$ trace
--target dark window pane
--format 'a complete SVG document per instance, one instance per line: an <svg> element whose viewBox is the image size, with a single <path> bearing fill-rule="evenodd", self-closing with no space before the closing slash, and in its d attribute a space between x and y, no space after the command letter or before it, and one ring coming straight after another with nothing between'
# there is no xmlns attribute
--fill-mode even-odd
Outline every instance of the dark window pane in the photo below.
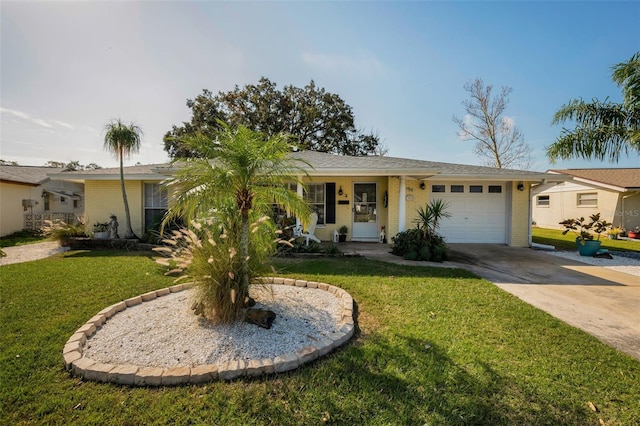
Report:
<svg viewBox="0 0 640 426"><path fill-rule="evenodd" d="M489 185L488 190L489 193L502 193L502 186L498 185Z"/></svg>
<svg viewBox="0 0 640 426"><path fill-rule="evenodd" d="M432 185L432 188L431 192L436 193L444 193L445 191L445 185Z"/></svg>
<svg viewBox="0 0 640 426"><path fill-rule="evenodd" d="M464 185L451 185L451 190L450 188L451 193L464 193Z"/></svg>
<svg viewBox="0 0 640 426"><path fill-rule="evenodd" d="M470 193L482 193L483 191L483 186L481 185L470 185L469 190Z"/></svg>

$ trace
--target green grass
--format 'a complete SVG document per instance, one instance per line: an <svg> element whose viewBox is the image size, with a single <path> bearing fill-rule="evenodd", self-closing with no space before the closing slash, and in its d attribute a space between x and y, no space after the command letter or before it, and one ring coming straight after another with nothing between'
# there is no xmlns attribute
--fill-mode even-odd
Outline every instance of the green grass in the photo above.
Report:
<svg viewBox="0 0 640 426"><path fill-rule="evenodd" d="M36 231L23 230L4 236L0 237L0 247L10 247L23 245L36 243L45 241L47 239Z"/></svg>
<svg viewBox="0 0 640 426"><path fill-rule="evenodd" d="M575 243L576 235L570 232L565 235L562 235L562 230L540 228L534 227L532 231L533 242L543 244L552 245L561 250L576 250L576 245ZM640 240L611 240L605 234L599 239L602 243L601 248L610 250L627 251L640 251Z"/></svg>
<svg viewBox="0 0 640 426"><path fill-rule="evenodd" d="M171 279L161 276L153 261L145 255L100 251L92 252L69 252L39 261L0 267L0 424L92 424L135 425L144 424L305 425L315 424L368 425L456 425L471 424L512 425L596 425L601 417L608 425L635 425L640 417L640 362L609 347L463 270L398 266L356 258L284 259L276 261L282 275L331 283L347 290L357 303L358 334L346 346L320 360L289 373L199 386L137 388L88 382L70 376L64 369L61 350L70 335L99 310L120 300L171 284ZM589 401L596 405L601 412L590 411Z"/></svg>

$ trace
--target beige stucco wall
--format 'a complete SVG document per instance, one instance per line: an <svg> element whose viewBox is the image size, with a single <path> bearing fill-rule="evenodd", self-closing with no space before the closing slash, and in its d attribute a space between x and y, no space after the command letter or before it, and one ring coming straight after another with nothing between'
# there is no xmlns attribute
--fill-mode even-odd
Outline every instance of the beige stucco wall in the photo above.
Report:
<svg viewBox="0 0 640 426"><path fill-rule="evenodd" d="M118 232L120 236L124 235L126 224L126 218L120 183L121 182L117 181L85 181L85 198L87 201L85 209L85 219L88 233L92 233L94 224L98 222L108 222L111 214L117 215L119 225ZM138 237L142 237L144 228L143 200L144 198L142 181L126 181L125 186L131 218L131 225L134 232Z"/></svg>
<svg viewBox="0 0 640 426"><path fill-rule="evenodd" d="M532 197L533 209L533 220L539 228L563 229L559 222L571 218L588 217L597 213L601 213L601 218L618 226L623 226L628 229L632 229L636 226L640 226L640 194L630 193L620 193L616 191L599 188L594 188L573 183L564 183L559 185L535 190ZM597 206L593 207L577 206L578 194L597 193ZM537 195L549 195L549 206L537 206ZM628 196L622 207L622 196Z"/></svg>
<svg viewBox="0 0 640 426"><path fill-rule="evenodd" d="M22 199L32 199L38 201L38 205L34 206L34 212L42 208L41 197L41 188L22 184L16 184L4 182L0 182L0 192L1 196L0 205L0 235L4 236L24 229L24 211L22 204Z"/></svg>
<svg viewBox="0 0 640 426"><path fill-rule="evenodd" d="M0 182L0 235L4 236L24 229L25 225L25 214L31 214L38 215L44 213L72 213L80 217L83 213L83 199L78 200L78 207L74 209L74 201L70 197L66 197L66 202L61 202L61 196L56 194L49 194L49 210L45 212L44 209L45 203L42 196L43 189L60 190L62 189L74 192L82 192L82 186L77 184L69 183L64 183L57 181L49 181L42 185L35 186L31 185L7 182ZM34 206L29 208L25 211L22 206L22 199L27 199L34 200Z"/></svg>
<svg viewBox="0 0 640 426"><path fill-rule="evenodd" d="M511 182L511 215L510 219L511 223L511 228L507 235L507 244L516 247L528 247L530 239L529 205L530 201L530 190L531 186L529 182L524 182L524 191L518 191L517 186L520 182Z"/></svg>

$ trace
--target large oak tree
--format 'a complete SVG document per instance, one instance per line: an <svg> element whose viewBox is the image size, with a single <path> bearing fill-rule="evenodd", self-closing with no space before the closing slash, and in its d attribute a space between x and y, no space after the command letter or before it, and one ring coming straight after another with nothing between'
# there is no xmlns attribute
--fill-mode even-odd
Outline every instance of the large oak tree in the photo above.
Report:
<svg viewBox="0 0 640 426"><path fill-rule="evenodd" d="M268 137L283 134L290 135L294 144L300 149L348 155L366 155L384 152L377 135L364 133L356 128L352 108L339 95L328 92L323 88L317 87L313 80L303 88L290 85L279 90L275 83L264 77L255 85L249 84L241 88L236 86L234 90L227 92L220 92L216 95L206 89L194 99L187 100L187 105L192 111L191 121L183 122L181 126L174 126L164 137L165 149L172 158L202 156L181 140L186 136L193 136L200 133L212 138L220 129L219 121L225 122L233 127L244 126L251 130L263 133Z"/></svg>

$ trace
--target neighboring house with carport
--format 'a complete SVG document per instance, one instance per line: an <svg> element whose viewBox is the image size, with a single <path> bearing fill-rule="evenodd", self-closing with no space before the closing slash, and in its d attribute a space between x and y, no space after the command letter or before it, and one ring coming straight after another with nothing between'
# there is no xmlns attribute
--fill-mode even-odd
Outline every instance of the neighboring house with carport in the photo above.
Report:
<svg viewBox="0 0 640 426"><path fill-rule="evenodd" d="M291 157L305 160L311 167L304 166L310 176L304 178L308 188L304 194L301 186L296 189L306 199L318 214L318 223L314 234L323 241L332 241L335 231L343 225L349 227L349 241L378 242L383 228L390 244L392 235L415 226L416 211L431 199L439 198L448 202L452 217L441 222L440 232L449 243L494 243L515 246L529 246L531 236L530 185L552 180L563 181L563 176L544 173L445 163L380 156L349 157L311 151L292 152ZM140 237L152 225L155 216L167 209L170 198L161 190L160 183L175 171L174 166L166 164L126 167L124 173L134 232ZM120 223L124 222L124 214L118 168L65 173L65 178L85 183L86 211L87 224L107 220L110 214L116 214Z"/></svg>
<svg viewBox="0 0 640 426"><path fill-rule="evenodd" d="M50 178L49 174L64 175L61 168L9 165L0 165L0 235L2 236L26 229L36 230L42 227L44 220L60 219L69 222L75 221L77 217L83 215L83 183L75 183L63 180L55 180Z"/></svg>
<svg viewBox="0 0 640 426"><path fill-rule="evenodd" d="M542 228L563 229L559 222L571 218L588 217L596 213L601 213L601 218L616 226L631 230L640 226L640 168L595 168L593 169L565 169L549 170L548 173L570 176L571 180L557 184L549 182L536 186L532 189L533 205L533 219L537 226Z"/></svg>

